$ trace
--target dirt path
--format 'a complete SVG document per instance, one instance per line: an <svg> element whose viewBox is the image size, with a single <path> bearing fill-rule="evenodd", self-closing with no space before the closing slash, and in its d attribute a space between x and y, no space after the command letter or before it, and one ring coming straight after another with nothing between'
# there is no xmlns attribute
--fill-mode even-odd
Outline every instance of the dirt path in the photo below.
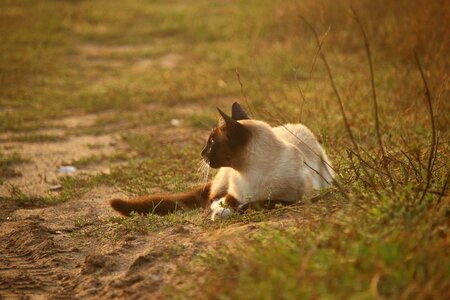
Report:
<svg viewBox="0 0 450 300"><path fill-rule="evenodd" d="M12 220L2 221L0 237L0 295L6 298L12 297L37 299L44 298L79 298L83 299L100 298L155 299L164 297L170 288L185 284L182 276L176 276L177 267L191 260L196 253L219 244L228 237L236 237L243 236L255 226L238 225L216 230L212 232L196 225L177 225L155 232L143 234L128 234L117 240L106 238L97 230L105 230L105 234L112 229L107 224L98 228L88 227L86 233L80 233L73 219L85 218L94 219L114 214L105 202L105 195L116 195L112 189L100 187L89 192L80 199L67 202L57 206L38 209L17 209L11 215Z"/></svg>
<svg viewBox="0 0 450 300"><path fill-rule="evenodd" d="M242 237L252 226L236 225L222 229L210 230L197 224L174 225L150 232L126 234L117 239L114 234L115 229L107 219L115 214L106 202L113 197L126 197L124 193L114 188L101 185L94 188L80 197L52 206L23 208L8 197L10 192L8 188L12 183L26 193L38 196L52 193L49 188L61 177L55 171L61 164L92 155L107 155L125 148L118 135L107 134L98 136L82 135L71 135L67 132L94 124L91 116L57 121L66 129L46 131L40 133L68 135L66 140L38 143L27 143L10 141L14 135L2 136L1 150L5 153L17 153L27 158L26 162L15 167L23 176L8 179L0 188L0 298L39 299L57 298L106 299L116 298L141 299L164 298L168 289L186 284L177 267L191 260L195 254L221 243L225 236ZM108 164L100 163L78 171L76 175L87 173L107 172ZM168 128L168 133L173 135L173 128ZM200 213L199 219L209 217Z"/></svg>

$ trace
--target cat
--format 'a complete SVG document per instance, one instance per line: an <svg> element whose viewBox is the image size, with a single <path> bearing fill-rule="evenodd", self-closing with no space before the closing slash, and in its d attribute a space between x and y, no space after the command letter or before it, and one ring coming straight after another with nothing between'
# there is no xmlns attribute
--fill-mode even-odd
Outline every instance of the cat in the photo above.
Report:
<svg viewBox="0 0 450 300"><path fill-rule="evenodd" d="M289 204L297 202L304 196L308 196L315 190L319 190L327 187L332 183L334 176L334 171L324 150L312 132L305 126L301 124L288 124L277 127L273 127L262 121L250 119L241 106L236 101L232 106L232 113L231 117L218 108L224 123L212 131L201 154L203 160L212 168L219 169L213 180L189 192L174 195L162 194L143 196L128 200L116 199L110 200L110 206L121 214L127 216L134 212L164 215L179 210L187 210L199 207L210 207L212 220L227 218L236 212L258 207L272 208L279 204Z"/></svg>

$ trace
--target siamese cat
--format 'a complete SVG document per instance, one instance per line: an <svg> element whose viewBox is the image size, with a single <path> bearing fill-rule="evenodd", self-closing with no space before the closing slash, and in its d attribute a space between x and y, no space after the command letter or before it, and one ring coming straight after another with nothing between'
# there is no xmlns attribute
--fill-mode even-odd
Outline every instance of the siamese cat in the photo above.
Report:
<svg viewBox="0 0 450 300"><path fill-rule="evenodd" d="M310 195L314 190L318 190L328 187L334 179L334 173L328 158L324 150L312 132L305 126L301 124L288 124L274 128L262 121L250 119L238 103L233 103L231 117L218 108L219 112L225 123L213 129L201 154L203 159L209 167L219 169L213 180L205 185L186 193L170 195L166 194L158 194L133 198L128 200L116 199L110 200L110 206L121 214L127 216L132 212L164 215L179 210L185 210L201 207L210 207L212 220L229 217L232 213L244 211L249 208L272 208L279 204L289 204L297 202L304 196Z"/></svg>

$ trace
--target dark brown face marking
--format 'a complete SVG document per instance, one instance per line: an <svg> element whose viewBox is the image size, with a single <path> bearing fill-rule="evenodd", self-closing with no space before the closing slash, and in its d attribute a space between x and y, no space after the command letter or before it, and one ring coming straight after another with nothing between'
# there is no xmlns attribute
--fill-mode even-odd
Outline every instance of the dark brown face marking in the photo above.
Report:
<svg viewBox="0 0 450 300"><path fill-rule="evenodd" d="M241 163L242 153L250 138L250 131L243 125L232 119L219 110L225 121L225 124L213 130L209 137L206 145L201 154L204 159L212 168L229 167L238 168Z"/></svg>

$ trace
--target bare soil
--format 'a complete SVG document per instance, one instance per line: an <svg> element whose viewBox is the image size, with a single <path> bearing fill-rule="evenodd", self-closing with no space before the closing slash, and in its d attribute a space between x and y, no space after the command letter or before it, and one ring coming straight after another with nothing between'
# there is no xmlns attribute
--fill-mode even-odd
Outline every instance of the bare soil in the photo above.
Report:
<svg viewBox="0 0 450 300"><path fill-rule="evenodd" d="M112 187L98 186L79 198L48 207L22 207L8 198L9 193L8 186L13 183L27 193L38 196L53 193L50 188L60 175L55 172L61 164L92 155L109 154L125 147L118 136L112 135L91 136L87 135L76 135L60 141L40 143L8 142L14 134L0 136L0 150L5 154L16 152L29 160L14 167L22 176L8 179L0 188L0 299L47 299L51 298L102 299L122 298L131 299L152 299L165 298L170 289L186 286L186 275L181 275L178 269L200 252L234 238L238 239L254 229L256 225L237 224L221 229L210 230L194 224L176 225L153 232L126 234L118 238L112 238L114 229L107 221L109 216L116 215L109 206L107 200L114 197L127 197L124 193ZM66 135L67 131L93 125L95 118L89 115L61 120L54 124L56 129L39 132L45 134L57 134ZM76 174L84 173L107 172L107 166L100 164L76 172ZM76 220L89 220L95 224L81 228ZM176 129L167 127L167 135L176 136ZM194 281L207 280L197 276ZM205 220L209 217L205 211Z"/></svg>

